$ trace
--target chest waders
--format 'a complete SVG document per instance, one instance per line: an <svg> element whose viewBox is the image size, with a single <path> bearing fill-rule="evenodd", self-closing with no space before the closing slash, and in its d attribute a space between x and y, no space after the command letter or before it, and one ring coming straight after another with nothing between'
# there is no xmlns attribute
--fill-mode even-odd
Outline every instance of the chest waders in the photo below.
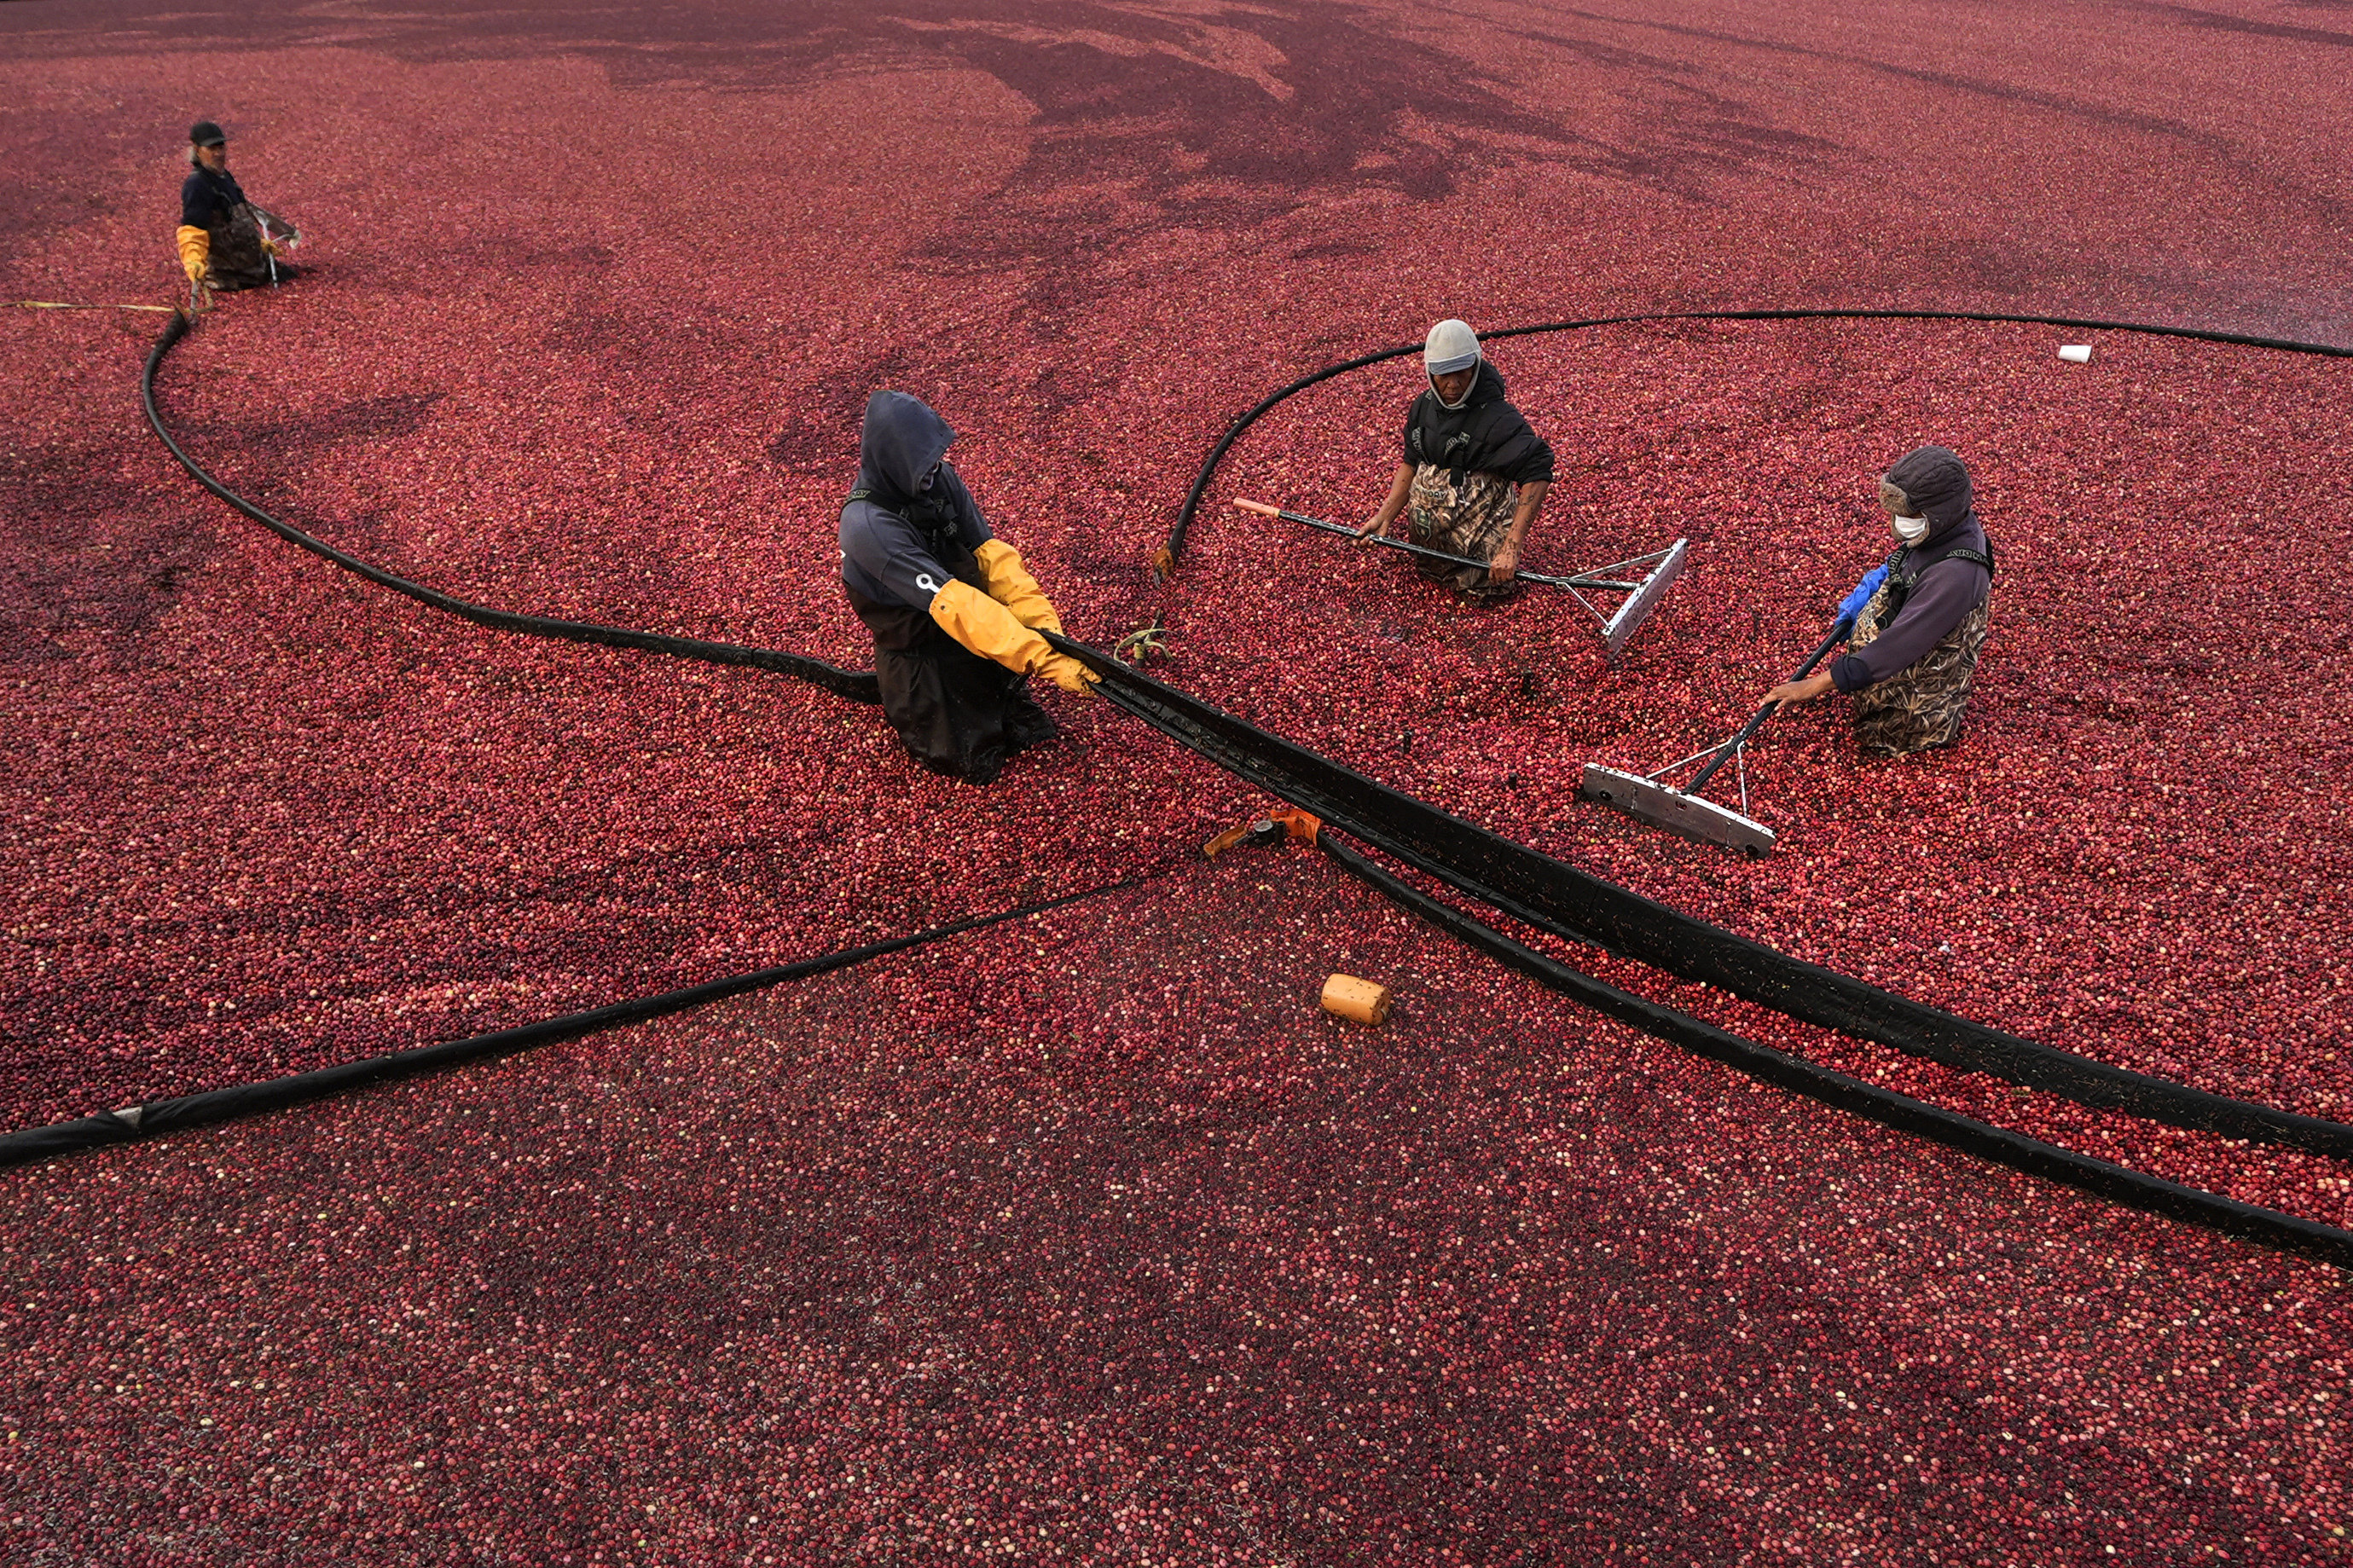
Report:
<svg viewBox="0 0 2353 1568"><path fill-rule="evenodd" d="M208 270L211 286L225 292L267 286L274 281L270 258L263 247L259 219L249 204L240 202L224 211L216 209L211 222L206 226L210 238Z"/></svg>
<svg viewBox="0 0 2353 1568"><path fill-rule="evenodd" d="M1987 595L1946 636L1907 668L1852 694L1856 743L1868 754L1893 757L1950 745L1958 740L1973 683L1974 669L1989 626L1990 584ZM1883 628L1893 624L1927 571L1949 560L1981 564L1991 579L1995 570L1990 540L1985 552L1957 547L1937 552L1924 563L1916 563L1912 546L1901 546L1888 558L1886 581L1857 618L1849 649L1867 647Z"/></svg>
<svg viewBox="0 0 2353 1568"><path fill-rule="evenodd" d="M1885 563L1887 575L1875 603L1877 606L1874 621L1881 626L1892 624L1926 571L1947 560L1957 560L1982 565L1990 580L1997 572L1990 539L1985 552L1957 547L1938 552L1924 564L1911 565L1915 547L1906 544L1896 547Z"/></svg>

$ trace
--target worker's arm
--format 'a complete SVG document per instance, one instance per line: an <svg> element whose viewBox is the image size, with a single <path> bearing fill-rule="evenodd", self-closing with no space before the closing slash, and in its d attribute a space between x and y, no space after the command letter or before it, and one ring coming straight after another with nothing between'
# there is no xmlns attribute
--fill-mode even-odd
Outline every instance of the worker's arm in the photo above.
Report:
<svg viewBox="0 0 2353 1568"><path fill-rule="evenodd" d="M1356 536L1360 542L1377 536L1387 537L1390 527L1404 510L1409 498L1415 469L1413 465L1399 460L1396 468L1391 488L1381 506Z"/></svg>
<svg viewBox="0 0 2353 1568"><path fill-rule="evenodd" d="M1841 692L1853 692L1903 672L1924 657L1957 627L1984 598L1990 586L1990 574L1975 562L1948 560L1937 563L1924 573L1896 617L1870 643L1834 660L1827 675Z"/></svg>
<svg viewBox="0 0 2353 1568"><path fill-rule="evenodd" d="M1549 479L1521 484L1514 521L1490 563L1489 578L1491 584L1508 582L1517 571L1522 547L1549 489Z"/></svg>
<svg viewBox="0 0 2353 1568"><path fill-rule="evenodd" d="M1062 626L1057 610L1025 566L1018 551L993 537L982 542L975 552L990 597L1007 608L1024 627L1061 632Z"/></svg>
<svg viewBox="0 0 2353 1568"><path fill-rule="evenodd" d="M175 239L183 269L191 283L200 282L205 277L208 268L210 237L208 231L202 227L185 224L176 229Z"/></svg>
<svg viewBox="0 0 2353 1568"><path fill-rule="evenodd" d="M961 580L951 579L934 596L928 609L934 623L967 650L1022 675L1044 675L1067 692L1091 692L1098 677L1074 658L1056 652L1037 631L1018 621L1011 610Z"/></svg>

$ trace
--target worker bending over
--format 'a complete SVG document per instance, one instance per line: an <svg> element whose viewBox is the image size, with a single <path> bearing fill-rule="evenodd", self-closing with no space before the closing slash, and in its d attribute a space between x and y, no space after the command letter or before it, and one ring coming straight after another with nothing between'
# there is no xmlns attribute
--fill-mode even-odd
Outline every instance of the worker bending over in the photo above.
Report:
<svg viewBox="0 0 2353 1568"><path fill-rule="evenodd" d="M870 397L861 431L860 473L839 523L843 580L850 605L872 633L883 709L909 752L927 768L976 784L993 783L1009 755L1060 734L1059 728L1028 694L1026 677L1042 674L1068 692L1089 692L1096 677L1077 660L1054 651L1039 633L1061 630L1058 614L1013 549L996 538L973 496L944 455L956 435L934 410L915 396L885 389Z"/></svg>
<svg viewBox="0 0 2353 1568"><path fill-rule="evenodd" d="M292 228L250 203L227 168L226 135L218 124L204 120L191 128L188 159L193 167L182 189L182 214L175 242L195 304L205 305L214 290L237 290L261 286L293 276L295 269L282 258L281 242L293 238Z"/></svg>
<svg viewBox="0 0 2353 1568"><path fill-rule="evenodd" d="M1520 591L1515 577L1522 549L1553 478L1553 451L1506 398L1504 379L1484 356L1473 330L1461 320L1446 320L1430 329L1423 356L1429 385L1409 407L1401 454L1388 498L1358 534L1359 541L1388 536L1394 521L1409 508L1410 542L1485 564L1482 568L1415 558L1425 578L1451 584L1459 596L1477 604L1498 604Z"/></svg>
<svg viewBox="0 0 2353 1568"><path fill-rule="evenodd" d="M1960 734L1978 653L1988 634L1993 549L1974 510L1972 481L1961 459L1947 448L1931 446L1910 452L1879 480L1879 494L1899 544L1883 566L1857 588L1860 593L1881 578L1858 613L1847 651L1822 674L1775 686L1766 700L1800 704L1835 689L1853 696L1856 739L1868 753L1893 756L1952 744Z"/></svg>

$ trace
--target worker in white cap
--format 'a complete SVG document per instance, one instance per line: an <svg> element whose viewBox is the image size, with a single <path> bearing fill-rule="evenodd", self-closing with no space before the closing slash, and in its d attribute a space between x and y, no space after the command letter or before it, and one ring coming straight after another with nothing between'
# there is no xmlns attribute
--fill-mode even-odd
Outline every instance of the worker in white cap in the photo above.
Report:
<svg viewBox="0 0 2353 1568"><path fill-rule="evenodd" d="M1496 604L1516 594L1520 553L1553 478L1553 451L1506 398L1504 384L1467 322L1451 318L1430 328L1423 354L1428 387L1414 399L1405 421L1403 449L1388 495L1357 537L1387 536L1400 514L1409 514L1410 542L1484 564L1474 568L1415 557L1425 578L1451 584L1460 596L1473 603Z"/></svg>

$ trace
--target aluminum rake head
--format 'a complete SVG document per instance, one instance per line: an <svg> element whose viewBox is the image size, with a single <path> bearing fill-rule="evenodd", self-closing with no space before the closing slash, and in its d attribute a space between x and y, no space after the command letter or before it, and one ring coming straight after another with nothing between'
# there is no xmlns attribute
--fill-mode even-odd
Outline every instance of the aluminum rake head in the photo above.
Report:
<svg viewBox="0 0 2353 1568"><path fill-rule="evenodd" d="M1601 634L1609 658L1614 663L1630 639L1653 612L1663 595L1683 569L1689 553L1686 540L1678 539L1638 587L1604 623Z"/></svg>
<svg viewBox="0 0 2353 1568"><path fill-rule="evenodd" d="M1618 810L1649 825L1699 840L1734 848L1759 859L1771 851L1776 840L1775 830L1736 811L1633 773L1589 763L1585 768L1579 795Z"/></svg>

